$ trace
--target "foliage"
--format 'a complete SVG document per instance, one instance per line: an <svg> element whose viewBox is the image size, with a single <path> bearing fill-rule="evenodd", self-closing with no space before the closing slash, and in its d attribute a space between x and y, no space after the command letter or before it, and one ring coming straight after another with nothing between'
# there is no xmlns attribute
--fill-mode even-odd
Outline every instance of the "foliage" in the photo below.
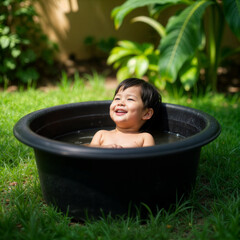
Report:
<svg viewBox="0 0 240 240"><path fill-rule="evenodd" d="M37 64L41 64L48 65L53 63L53 53L57 50L57 46L48 40L47 36L43 34L40 25L35 21L38 16L33 4L34 0L2 0L0 3L0 83L4 82L6 85L9 81L17 83L17 82L24 83L35 81L39 78L40 74Z"/></svg>
<svg viewBox="0 0 240 240"><path fill-rule="evenodd" d="M154 45L147 43L140 44L135 42L124 40L126 41L119 41L117 46L112 50L110 55L107 61L108 64L114 64L114 68L118 68L117 75L118 80L123 80L130 77L135 76L140 78L146 74L152 81L157 81L158 77L158 65L157 67L159 51L154 49Z"/></svg>
<svg viewBox="0 0 240 240"><path fill-rule="evenodd" d="M120 27L126 15L130 13L134 9L145 6L149 7L152 18L156 18L166 9L172 6L181 4L179 9L174 15L169 18L165 28L159 23L150 18L140 19L140 21L147 23L157 31L161 38L159 46L160 53L158 66L159 70L161 86L164 86L166 82L174 83L179 78L187 91L196 83L198 78L200 69L205 67L207 74L207 80L211 85L212 89L216 91L217 68L223 59L231 54L235 54L240 52L240 47L226 53L225 50L221 50L221 44L223 33L224 23L227 22L233 33L240 39L240 0L225 0L221 1L205 0L200 0L196 1L190 0L128 0L119 6L112 10L112 15L116 28ZM205 17L208 20L204 27Z"/></svg>

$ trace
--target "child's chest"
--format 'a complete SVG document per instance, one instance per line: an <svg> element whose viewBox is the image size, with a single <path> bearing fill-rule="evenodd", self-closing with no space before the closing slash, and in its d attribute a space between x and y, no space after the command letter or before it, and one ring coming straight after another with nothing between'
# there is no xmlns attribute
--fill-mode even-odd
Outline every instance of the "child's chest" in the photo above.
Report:
<svg viewBox="0 0 240 240"><path fill-rule="evenodd" d="M136 147L142 147L143 145L143 139L141 136L141 134L109 134L109 136L104 137L103 141L103 145L107 145L114 144L120 145L125 148Z"/></svg>

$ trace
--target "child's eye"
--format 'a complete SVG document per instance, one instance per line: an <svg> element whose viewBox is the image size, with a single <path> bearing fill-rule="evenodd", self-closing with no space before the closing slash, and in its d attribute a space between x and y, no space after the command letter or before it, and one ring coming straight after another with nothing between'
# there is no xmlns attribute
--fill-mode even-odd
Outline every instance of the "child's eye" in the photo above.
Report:
<svg viewBox="0 0 240 240"><path fill-rule="evenodd" d="M128 98L129 101L134 101L134 99L132 98Z"/></svg>
<svg viewBox="0 0 240 240"><path fill-rule="evenodd" d="M113 100L121 100L119 99L121 98L117 97Z"/></svg>

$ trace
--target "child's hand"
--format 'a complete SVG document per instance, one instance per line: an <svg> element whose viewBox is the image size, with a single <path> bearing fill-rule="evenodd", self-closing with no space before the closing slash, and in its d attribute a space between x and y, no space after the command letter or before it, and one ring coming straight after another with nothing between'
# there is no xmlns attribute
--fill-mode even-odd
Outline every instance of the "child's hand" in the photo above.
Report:
<svg viewBox="0 0 240 240"><path fill-rule="evenodd" d="M115 144L111 144L109 145L104 145L101 147L106 148L124 148L120 145Z"/></svg>

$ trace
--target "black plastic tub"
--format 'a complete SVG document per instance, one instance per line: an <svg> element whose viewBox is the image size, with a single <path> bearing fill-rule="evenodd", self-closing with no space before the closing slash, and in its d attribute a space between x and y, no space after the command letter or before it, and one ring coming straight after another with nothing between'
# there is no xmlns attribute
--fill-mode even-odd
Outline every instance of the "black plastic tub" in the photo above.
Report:
<svg viewBox="0 0 240 240"><path fill-rule="evenodd" d="M130 208L134 211L135 207L140 207L143 203L149 206L153 212L158 208L165 207L174 202L183 195L187 196L194 185L196 177L201 147L214 140L220 133L220 125L213 117L201 111L173 104L162 104L161 115L159 122L159 131L165 131L179 134L185 138L176 142L157 145L152 147L120 149L91 148L86 146L80 146L55 140L60 136L69 133L89 129L114 127L113 123L109 116L109 109L110 101L96 101L62 105L44 109L28 114L17 122L14 128L14 134L18 140L34 149L43 196L47 203L55 205L58 209L78 219L84 219L86 215L96 217L106 214L118 215L127 214Z"/></svg>

